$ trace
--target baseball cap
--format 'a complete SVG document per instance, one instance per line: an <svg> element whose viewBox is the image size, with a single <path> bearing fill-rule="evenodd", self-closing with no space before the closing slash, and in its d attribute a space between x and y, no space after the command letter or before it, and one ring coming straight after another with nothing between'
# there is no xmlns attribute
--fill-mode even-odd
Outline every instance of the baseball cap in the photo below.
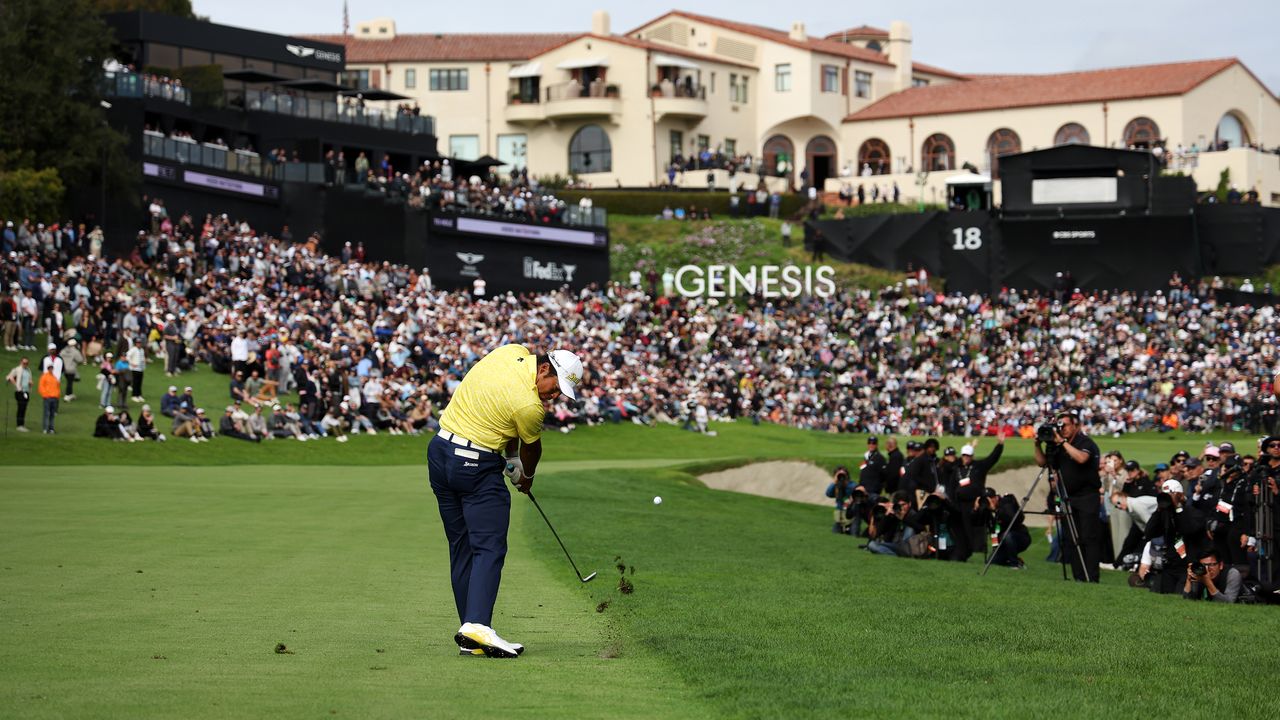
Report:
<svg viewBox="0 0 1280 720"><path fill-rule="evenodd" d="M1200 466L1200 461L1196 458L1192 457L1185 460L1183 464L1187 468L1196 468Z"/></svg>
<svg viewBox="0 0 1280 720"><path fill-rule="evenodd" d="M1157 472L1165 471L1169 470L1169 465L1165 463L1158 463L1154 466L1154 470Z"/></svg>
<svg viewBox="0 0 1280 720"><path fill-rule="evenodd" d="M959 453L963 456L974 456L974 448L970 445L967 444L962 446Z"/></svg>
<svg viewBox="0 0 1280 720"><path fill-rule="evenodd" d="M956 455L956 449L953 447L947 447L944 452L944 456L952 456Z"/></svg>
<svg viewBox="0 0 1280 720"><path fill-rule="evenodd" d="M1203 452L1204 456L1217 458L1220 457L1220 449L1216 446L1211 445L1207 446Z"/></svg>
<svg viewBox="0 0 1280 720"><path fill-rule="evenodd" d="M1180 450L1173 455L1170 462L1172 463L1189 458L1190 456L1188 452Z"/></svg>
<svg viewBox="0 0 1280 720"><path fill-rule="evenodd" d="M1128 460L1124 465L1124 469L1127 471L1136 471L1141 469L1140 465L1137 461L1133 460Z"/></svg>
<svg viewBox="0 0 1280 720"><path fill-rule="evenodd" d="M869 444L878 443L878 439L877 436L872 435L867 438L867 443Z"/></svg>
<svg viewBox="0 0 1280 720"><path fill-rule="evenodd" d="M1183 487L1177 480L1169 479L1163 482L1161 486L1162 492L1169 493L1183 493Z"/></svg>
<svg viewBox="0 0 1280 720"><path fill-rule="evenodd" d="M57 349L57 345L54 343L49 343L46 349L53 350Z"/></svg>
<svg viewBox="0 0 1280 720"><path fill-rule="evenodd" d="M175 392L177 391L177 387L175 386L169 386L168 389L169 392Z"/></svg>
<svg viewBox="0 0 1280 720"><path fill-rule="evenodd" d="M555 350L548 354L550 363L557 376L561 392L572 400L577 400L575 387L581 382L583 370L583 364L579 356L568 350Z"/></svg>
<svg viewBox="0 0 1280 720"><path fill-rule="evenodd" d="M982 494L983 497L998 497L998 492L994 488L990 487L984 487Z"/></svg>
<svg viewBox="0 0 1280 720"><path fill-rule="evenodd" d="M919 450L923 449L923 445L918 441L912 440L907 443L907 450Z"/></svg>
<svg viewBox="0 0 1280 720"><path fill-rule="evenodd" d="M113 414L115 411L113 406L109 405L105 407L105 412L109 414Z"/></svg>
<svg viewBox="0 0 1280 720"><path fill-rule="evenodd" d="M1235 453L1235 449L1233 443L1229 442L1223 442L1218 446L1218 450L1222 453Z"/></svg>
<svg viewBox="0 0 1280 720"><path fill-rule="evenodd" d="M199 414L204 414L205 412L204 408L197 408L196 413Z"/></svg>

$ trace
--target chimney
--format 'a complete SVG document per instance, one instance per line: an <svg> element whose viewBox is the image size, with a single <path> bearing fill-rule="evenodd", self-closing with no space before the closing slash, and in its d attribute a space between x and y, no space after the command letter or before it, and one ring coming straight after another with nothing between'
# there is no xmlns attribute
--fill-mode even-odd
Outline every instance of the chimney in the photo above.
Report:
<svg viewBox="0 0 1280 720"><path fill-rule="evenodd" d="M595 10L592 15L591 33L600 36L610 36L610 17L607 11L601 10Z"/></svg>
<svg viewBox="0 0 1280 720"><path fill-rule="evenodd" d="M802 42L806 40L807 36L804 23L801 21L797 21L792 23L789 35L790 39Z"/></svg>
<svg viewBox="0 0 1280 720"><path fill-rule="evenodd" d="M911 45L911 32L910 27L905 21L892 21L890 28L887 54L889 61L895 66L893 87L895 92L911 88L913 83L912 79L913 75Z"/></svg>

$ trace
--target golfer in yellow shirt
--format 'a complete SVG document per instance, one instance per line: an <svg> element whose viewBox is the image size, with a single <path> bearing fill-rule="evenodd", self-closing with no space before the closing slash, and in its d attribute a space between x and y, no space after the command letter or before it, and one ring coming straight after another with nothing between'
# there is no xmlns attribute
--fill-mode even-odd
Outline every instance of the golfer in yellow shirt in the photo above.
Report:
<svg viewBox="0 0 1280 720"><path fill-rule="evenodd" d="M530 489L541 454L540 440L545 412L544 403L564 394L573 400L584 369L580 358L568 350L555 350L545 355L533 353L521 345L511 344L495 349L470 368L440 418L441 430L430 442L428 456L429 476L449 543L452 587L461 624L454 638L463 654L482 654L492 657L517 657L524 648L504 640L490 627L507 548L510 496L503 477L508 463L513 464L512 481L523 493Z"/></svg>

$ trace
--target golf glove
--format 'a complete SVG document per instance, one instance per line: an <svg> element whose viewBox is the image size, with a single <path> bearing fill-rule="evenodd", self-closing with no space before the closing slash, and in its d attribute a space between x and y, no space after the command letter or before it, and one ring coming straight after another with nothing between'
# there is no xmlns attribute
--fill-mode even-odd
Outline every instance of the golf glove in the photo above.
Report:
<svg viewBox="0 0 1280 720"><path fill-rule="evenodd" d="M504 471L504 475L513 483L517 483L524 475L523 463L519 457L514 456L506 459L506 465Z"/></svg>

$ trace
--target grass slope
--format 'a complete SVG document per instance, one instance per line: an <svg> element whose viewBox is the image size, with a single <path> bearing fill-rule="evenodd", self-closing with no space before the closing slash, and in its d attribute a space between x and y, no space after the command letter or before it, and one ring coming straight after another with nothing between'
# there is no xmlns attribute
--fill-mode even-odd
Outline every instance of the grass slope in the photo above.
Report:
<svg viewBox="0 0 1280 720"><path fill-rule="evenodd" d="M702 704L652 651L629 652L625 663L612 658L610 630L582 589L559 582L564 566L539 562L518 539L546 531L524 502L513 515L514 548L508 562L494 627L531 648L523 659L506 663L459 656L450 639L457 623L448 581L446 546L423 469L245 468L111 468L99 469L9 467L0 480L0 548L0 615L6 619L0 654L0 716L29 718L270 717L684 717L703 715ZM274 652L280 642L293 654Z"/></svg>

